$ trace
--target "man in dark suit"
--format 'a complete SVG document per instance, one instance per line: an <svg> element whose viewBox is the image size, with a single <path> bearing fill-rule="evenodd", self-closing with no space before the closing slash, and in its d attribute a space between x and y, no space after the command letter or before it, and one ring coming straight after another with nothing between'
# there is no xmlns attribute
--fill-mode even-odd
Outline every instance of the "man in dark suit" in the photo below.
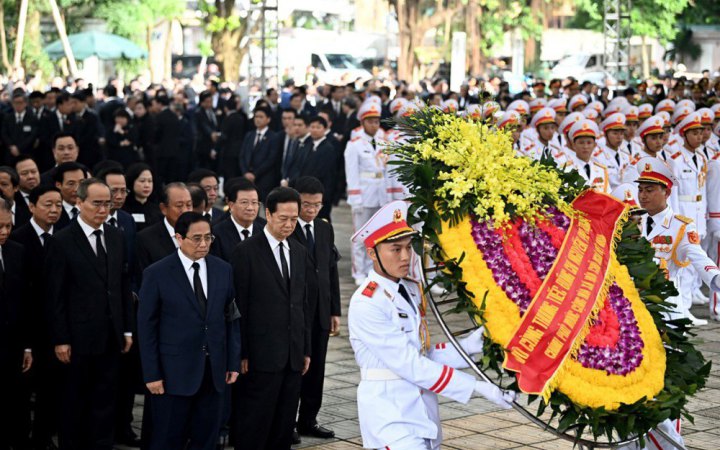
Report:
<svg viewBox="0 0 720 450"><path fill-rule="evenodd" d="M12 167L6 166L0 166L0 193L8 202L11 206L12 220L14 226L19 226L18 221L19 221L18 216L16 197L18 190L19 182L19 178L16 172ZM24 216L20 218L26 223L29 218ZM26 206L24 200L21 200L22 206Z"/></svg>
<svg viewBox="0 0 720 450"><path fill-rule="evenodd" d="M300 392L301 376L309 369L311 352L310 343L311 321L314 309L307 296L307 278L313 275L312 265L304 247L295 240L288 239L294 230L300 207L300 195L291 188L279 187L269 193L266 202L267 223L262 233L252 236L238 246L231 259L233 267L237 301L241 316L242 349L241 378L234 404L234 437L236 450L285 449L290 448Z"/></svg>
<svg viewBox="0 0 720 450"><path fill-rule="evenodd" d="M138 272L138 284L142 273L148 266L174 252L177 248L177 242L174 237L174 229L175 223L182 213L192 211L192 200L189 192L184 183L175 182L165 186L160 200L160 209L164 216L164 220L146 228L137 234L136 245L136 253Z"/></svg>
<svg viewBox="0 0 720 450"><path fill-rule="evenodd" d="M27 100L23 91L15 91L12 97L12 105L13 111L5 115L2 121L2 126L0 129L0 136L4 145L7 149L7 153L4 158L6 163L9 163L15 158L21 155L32 154L37 143L38 133L38 122L34 115L27 109Z"/></svg>
<svg viewBox="0 0 720 450"><path fill-rule="evenodd" d="M223 213L222 209L216 207L219 195L219 179L216 173L212 170L200 168L195 170L188 175L187 183L198 183L205 192L208 200L204 214L208 217L212 224L214 224L221 220Z"/></svg>
<svg viewBox="0 0 720 450"><path fill-rule="evenodd" d="M40 178L41 184L53 186L54 184L54 177L58 165L68 162L76 162L79 155L79 150L74 137L70 132L62 132L54 135L52 146L52 155L55 165L46 171L41 173Z"/></svg>
<svg viewBox="0 0 720 450"><path fill-rule="evenodd" d="M217 144L220 137L218 116L217 117L212 105L213 101L212 95L209 91L205 91L200 94L200 103L194 114L194 119L197 132L195 149L199 166L203 168L216 169L218 157Z"/></svg>
<svg viewBox="0 0 720 450"><path fill-rule="evenodd" d="M138 347L134 345L129 352L121 356L117 402L115 422L115 442L119 444L139 448L140 440L132 428L135 394L142 391L139 385L141 371ZM128 267L135 269L136 225L132 215L122 210L124 204L128 194L125 177L120 164L98 171L97 176L109 186L111 192L112 208L105 223L118 229L122 232L125 244L128 263ZM131 286L133 291L137 292L137 286L131 271ZM134 301L133 307L137 309Z"/></svg>
<svg viewBox="0 0 720 450"><path fill-rule="evenodd" d="M31 214L29 208L29 192L40 183L40 176L38 168L36 164L30 155L22 155L17 158L14 166L19 178L19 182L18 191L15 195L14 201L15 205L15 215L16 221L15 226L18 227L27 223L30 219Z"/></svg>
<svg viewBox="0 0 720 450"><path fill-rule="evenodd" d="M59 435L60 449L112 449L113 443L115 401L120 355L128 352L133 342L132 332L135 320L131 297L130 280L122 232L105 224L112 204L109 186L97 179L93 178L82 181L78 190L79 217L66 228L56 233L49 246L46 267L48 280L47 301L52 340L57 358L65 365L66 370L61 403L63 412Z"/></svg>
<svg viewBox="0 0 720 450"><path fill-rule="evenodd" d="M324 107L332 110L333 122L331 128L332 133L343 134L344 129L347 118L343 112L343 100L345 96L345 87L333 85L330 88L330 97L325 104Z"/></svg>
<svg viewBox="0 0 720 450"><path fill-rule="evenodd" d="M58 187L40 185L31 190L29 196L29 205L32 215L29 223L12 231L11 239L23 245L26 255L28 282L26 305L28 312L34 319L29 330L33 352L33 369L30 387L35 396L32 429L32 445L37 449L54 448L51 439L57 428L59 363L55 357L49 334L49 326L45 312L46 275L43 269L47 247L54 232L54 225L59 218L62 207L62 198Z"/></svg>
<svg viewBox="0 0 720 450"><path fill-rule="evenodd" d="M226 385L235 383L240 369L240 346L239 315L235 302L232 269L228 263L208 254L212 238L209 219L198 213L188 212L180 216L175 225L176 239L180 244L179 250L146 269L140 293L138 325L144 381L152 396L153 427L150 450L178 449L211 450L215 448L221 423L222 406Z"/></svg>
<svg viewBox="0 0 720 450"><path fill-rule="evenodd" d="M268 128L271 118L271 113L268 107L256 107L253 119L256 129L246 135L243 144L241 154L240 169L242 176L255 183L258 188L261 199L266 197L272 189L280 185L282 148L277 142L276 133Z"/></svg>
<svg viewBox="0 0 720 450"><path fill-rule="evenodd" d="M59 219L55 226L58 231L64 228L77 218L80 211L77 205L79 184L89 176L86 168L78 163L69 162L60 164L56 169L54 174L55 186L60 189L63 200L63 208Z"/></svg>
<svg viewBox="0 0 720 450"><path fill-rule="evenodd" d="M213 233L215 237L211 251L216 256L228 262L238 244L251 236L261 232L266 222L258 216L260 206L257 188L249 180L242 178L234 181L225 189L231 218L222 221L213 226Z"/></svg>
<svg viewBox="0 0 720 450"><path fill-rule="evenodd" d="M45 98L45 94L41 91L32 91L28 96L29 102L29 106L28 111L33 114L33 115L39 122L45 114L46 116L50 111L44 106Z"/></svg>
<svg viewBox="0 0 720 450"><path fill-rule="evenodd" d="M180 145L180 138L182 135L180 117L169 107L170 101L167 96L157 96L156 101L162 106L162 110L156 117L156 124L154 137L155 151L155 162L156 172L160 183L167 183L177 181L182 181L184 178L178 169L183 158L179 153Z"/></svg>
<svg viewBox="0 0 720 450"><path fill-rule="evenodd" d="M76 121L69 95L66 91L57 96L55 112L44 117L39 124L40 133L39 138L39 144L35 155L35 159L41 171L49 170L54 164L53 149L56 135L60 133L67 133L71 136L74 136Z"/></svg>
<svg viewBox="0 0 720 450"><path fill-rule="evenodd" d="M221 125L220 136L218 143L220 150L220 173L227 179L239 176L240 158L243 140L249 128L249 121L247 116L244 111L237 106L235 100L226 103L227 114Z"/></svg>
<svg viewBox="0 0 720 450"><path fill-rule="evenodd" d="M111 84L108 84L103 90L105 98L104 103L100 106L99 113L99 117L104 130L109 131L113 129L114 123L114 115L117 110L121 108L125 108L125 104L118 96L117 88Z"/></svg>
<svg viewBox="0 0 720 450"><path fill-rule="evenodd" d="M311 177L301 177L294 186L300 195L301 205L298 222L292 236L307 249L316 276L308 278L308 295L316 305L315 312L312 322L312 363L307 374L303 377L297 427L299 434L328 439L334 437L334 432L319 425L317 421L317 415L321 407L325 369L325 360L330 332L338 332L341 315L339 281L337 262L339 258L334 242L334 229L328 222L318 218L318 214L323 206L324 187L318 179Z"/></svg>
<svg viewBox="0 0 720 450"><path fill-rule="evenodd" d="M327 195L323 198L323 207L320 213L320 218L330 220L330 216L333 198L332 187L336 187L336 176L338 152L326 136L327 124L324 118L317 116L309 120L310 136L312 140L312 147L310 147L305 158L300 172L301 176L311 176L319 179L323 186L329 186Z"/></svg>
<svg viewBox="0 0 720 450"><path fill-rule="evenodd" d="M25 252L22 245L9 239L12 227L12 216L9 202L0 197L0 301L2 305L0 309L0 382L4 388L3 408L8 413L0 426L0 448L24 449L29 447L30 419L30 398L26 386L25 373L31 368L33 361L30 331L32 323L26 307L28 285L26 275Z"/></svg>
<svg viewBox="0 0 720 450"><path fill-rule="evenodd" d="M91 168L103 158L100 145L101 138L103 138L102 129L99 116L92 110L87 107L86 100L87 96L86 92L81 90L72 95L71 101L76 119L74 132L79 151L78 161L86 166Z"/></svg>
<svg viewBox="0 0 720 450"><path fill-rule="evenodd" d="M294 120L297 116L297 112L294 110L289 108L281 111L280 119L281 121L281 130L277 132L277 141L281 148L281 179L283 179L283 168L285 167L291 153L291 149L295 140L295 129Z"/></svg>

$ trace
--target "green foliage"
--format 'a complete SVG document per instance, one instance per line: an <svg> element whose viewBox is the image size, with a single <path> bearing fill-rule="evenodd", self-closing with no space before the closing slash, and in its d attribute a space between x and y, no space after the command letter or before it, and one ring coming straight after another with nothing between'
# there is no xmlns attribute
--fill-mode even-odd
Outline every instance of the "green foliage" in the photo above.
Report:
<svg viewBox="0 0 720 450"><path fill-rule="evenodd" d="M678 21L685 24L702 25L720 25L720 3L716 0L692 0L678 18Z"/></svg>
<svg viewBox="0 0 720 450"><path fill-rule="evenodd" d="M474 44L479 45L483 54L489 55L492 48L502 43L507 32L513 29L518 29L524 39L541 37L542 29L540 11L533 11L527 3L511 0L474 0L479 6L482 12L478 16L481 40Z"/></svg>
<svg viewBox="0 0 720 450"><path fill-rule="evenodd" d="M649 311L665 345L666 353L665 387L653 400L644 398L631 405L623 404L615 411L577 406L565 395L558 391L552 393L549 402L539 401L536 414L539 418L548 408L551 414L550 423L560 431L579 439L588 433L597 441L603 438L613 442L643 435L665 419L683 416L692 421L687 408L688 399L705 386L711 366L693 344L691 324L687 319L668 321L663 316L671 307L663 300L678 294L675 287L653 261L654 251L647 240L640 238L641 232L633 222L629 221L624 225L617 249L618 261L627 267L643 302ZM436 138L427 115L421 112L418 120L404 119L399 125L407 140L405 145L397 145L389 150L398 159L391 162L401 182L407 186L412 194L408 219L416 223L423 222L422 237L418 237L415 243L416 251L425 251L441 268L433 282L456 294L459 300L449 313L468 313L472 320L482 322L484 303L478 308L473 300L476 295L484 299L487 293L473 293L467 290L460 265L464 255L457 260L447 259L440 246L439 235L442 231L442 223L447 220L459 220L454 215L449 216L441 198L434 197L439 169L436 162L418 164L413 161L414 148L410 145L418 141ZM491 371L497 374L496 383L504 388L519 391L514 374L503 371L504 349L490 337L484 341L484 354L478 366L485 372ZM565 201L570 202L585 189L583 179L574 171L561 175L565 185L561 192ZM548 159L537 163L553 169L555 164ZM528 405L538 401L539 396L529 396Z"/></svg>
<svg viewBox="0 0 720 450"><path fill-rule="evenodd" d="M180 16L185 9L185 2L181 0L106 0L100 3L95 12L96 17L104 19L107 23L110 32L123 36L139 44L146 46L146 30L153 27L161 21L174 19Z"/></svg>

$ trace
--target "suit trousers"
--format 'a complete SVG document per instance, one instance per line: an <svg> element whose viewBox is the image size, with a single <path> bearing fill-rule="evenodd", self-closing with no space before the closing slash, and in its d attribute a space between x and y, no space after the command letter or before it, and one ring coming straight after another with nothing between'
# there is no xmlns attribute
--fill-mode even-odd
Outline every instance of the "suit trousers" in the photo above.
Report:
<svg viewBox="0 0 720 450"><path fill-rule="evenodd" d="M32 430L32 439L35 446L40 447L51 440L52 436L58 432L58 420L60 416L60 382L59 378L64 369L56 357L53 350L49 348L41 348L33 350L32 389L35 393L35 397Z"/></svg>
<svg viewBox="0 0 720 450"><path fill-rule="evenodd" d="M302 378L298 424L308 426L312 426L316 421L317 415L321 407L322 401L326 358L329 336L329 331L321 328L317 314L316 316L312 331L311 346L312 344L312 358L309 370Z"/></svg>
<svg viewBox="0 0 720 450"><path fill-rule="evenodd" d="M11 448L15 450L30 449L30 396L28 374L22 374L22 361L23 355L22 351L14 351L9 355L5 354L4 349L0 349L0 384L4 391L2 403L3 418L0 422L0 450L6 450Z"/></svg>
<svg viewBox="0 0 720 450"><path fill-rule="evenodd" d="M222 414L223 392L218 392L214 385L209 360L206 359L205 371L201 385L197 393L190 396L183 396L167 394L153 395L151 404L153 421L152 435L150 439L150 450L184 449L189 450L212 450L216 447Z"/></svg>
<svg viewBox="0 0 720 450"><path fill-rule="evenodd" d="M262 372L254 371L251 364L249 373L241 376L234 402L235 416L233 421L235 441L235 450L288 450L292 444L292 439L301 386L301 372L291 370L289 364L284 370L277 372Z"/></svg>
<svg viewBox="0 0 720 450"><path fill-rule="evenodd" d="M141 371L139 350L137 345L133 345L128 353L121 355L118 384L115 433L117 437L121 435L126 435L132 432L132 423L134 420L133 411L136 394L142 384L142 375Z"/></svg>
<svg viewBox="0 0 720 450"><path fill-rule="evenodd" d="M117 384L121 352L112 333L108 333L108 342L104 352L98 355L85 355L72 353L70 362L65 368L64 386L61 403L62 413L60 421L59 442L61 450L112 450L114 441L115 415L115 405L117 394Z"/></svg>

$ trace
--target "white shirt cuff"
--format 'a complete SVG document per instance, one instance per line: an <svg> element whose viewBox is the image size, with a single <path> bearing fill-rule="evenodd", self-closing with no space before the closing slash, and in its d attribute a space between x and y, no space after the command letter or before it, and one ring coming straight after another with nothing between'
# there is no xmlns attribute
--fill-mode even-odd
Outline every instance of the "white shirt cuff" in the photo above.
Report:
<svg viewBox="0 0 720 450"><path fill-rule="evenodd" d="M132 337L132 333L130 332L126 332L122 334L126 337Z"/></svg>
<svg viewBox="0 0 720 450"><path fill-rule="evenodd" d="M32 349L28 348L27 348L23 350L25 351L23 352L28 353L32 353Z"/></svg>

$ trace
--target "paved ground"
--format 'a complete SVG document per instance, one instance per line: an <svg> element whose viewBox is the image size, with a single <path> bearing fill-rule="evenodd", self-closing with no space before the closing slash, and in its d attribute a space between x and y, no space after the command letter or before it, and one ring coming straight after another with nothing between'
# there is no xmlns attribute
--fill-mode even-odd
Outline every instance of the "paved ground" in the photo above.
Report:
<svg viewBox="0 0 720 450"><path fill-rule="evenodd" d="M441 415L443 419L444 449L539 449L558 450L571 449L572 445L564 441L554 439L552 435L531 424L516 411L501 411L485 400L474 397L466 406L441 398ZM296 448L332 450L357 449L362 448L356 408L356 387L359 381L359 374L348 339L346 322L344 318L340 336L331 338L327 360L324 402L318 421L336 432L336 439L325 441L303 437L303 444ZM683 422L685 442L689 449L720 449L720 428L716 425L720 416L720 324L714 323L699 329L700 347L707 358L713 361L714 365L708 387L691 401L690 408L695 417L695 423ZM341 263L341 289L344 314L355 287L350 272L349 237L352 233L349 208L342 207L334 209L333 216L338 248L343 256ZM446 341L433 316L431 319L431 333L434 341ZM692 310L696 316L707 318L708 313L705 307L697 307ZM460 326L466 320L458 316L451 321ZM139 409L135 418L141 418Z"/></svg>

